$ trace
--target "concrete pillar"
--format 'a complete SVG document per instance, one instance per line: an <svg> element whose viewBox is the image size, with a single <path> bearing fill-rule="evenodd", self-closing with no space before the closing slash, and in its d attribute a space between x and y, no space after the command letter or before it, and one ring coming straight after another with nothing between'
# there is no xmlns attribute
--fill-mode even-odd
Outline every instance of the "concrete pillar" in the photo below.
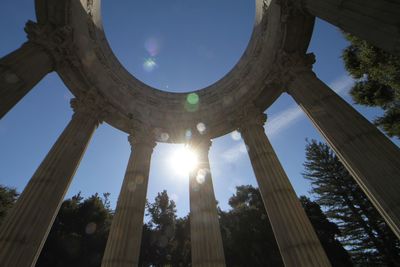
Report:
<svg viewBox="0 0 400 267"><path fill-rule="evenodd" d="M190 186L189 190L190 196L190 217L191 239L191 245L192 267L225 267L225 262L224 253L220 228L217 210L217 204L214 193L208 156L209 149L211 145L211 140L204 138L199 138L192 141L190 146L198 156L199 162L198 167L190 173Z"/></svg>
<svg viewBox="0 0 400 267"><path fill-rule="evenodd" d="M145 207L151 157L153 149L156 144L153 137L148 134L152 131L143 131L141 132L136 132L129 137L132 149L117 205L115 215L113 219L102 263L102 267L129 267L138 266L139 260L143 226L143 222Z"/></svg>
<svg viewBox="0 0 400 267"><path fill-rule="evenodd" d="M7 216L0 229L0 266L15 267L25 267L34 266L37 259L66 193L76 170L94 131L98 126L100 122L99 113L95 113L92 109L89 108L83 103L75 99L72 102L75 112L70 122L49 152L29 182L20 196L17 202Z"/></svg>
<svg viewBox="0 0 400 267"><path fill-rule="evenodd" d="M329 261L309 220L286 174L265 133L263 125L266 119L265 114L257 112L250 112L241 120L240 131L247 147L253 168L270 222L284 263L286 267L291 267L331 266Z"/></svg>
<svg viewBox="0 0 400 267"><path fill-rule="evenodd" d="M22 47L0 59L0 119L20 101L44 76L53 70L53 61L49 54L43 50L40 46L28 41Z"/></svg>
<svg viewBox="0 0 400 267"><path fill-rule="evenodd" d="M400 55L400 2L391 0L301 0L290 0L302 5L302 8L311 14L324 20L338 27L347 32L367 41L371 44L375 46L383 49L390 53Z"/></svg>
<svg viewBox="0 0 400 267"><path fill-rule="evenodd" d="M304 67L304 69L299 68L293 72L292 79L288 86L288 92L294 99L307 115L335 152L343 163L398 237L400 237L400 149L387 138L380 131L326 85L318 79L311 69Z"/></svg>

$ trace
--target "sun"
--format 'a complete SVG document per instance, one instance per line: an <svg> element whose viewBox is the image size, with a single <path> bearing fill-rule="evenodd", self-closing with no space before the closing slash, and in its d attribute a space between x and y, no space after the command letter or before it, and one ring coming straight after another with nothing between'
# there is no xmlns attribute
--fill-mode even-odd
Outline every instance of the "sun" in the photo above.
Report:
<svg viewBox="0 0 400 267"><path fill-rule="evenodd" d="M174 151L170 158L170 162L169 163L176 173L186 176L198 166L198 157L196 153L187 146L184 146L179 148Z"/></svg>

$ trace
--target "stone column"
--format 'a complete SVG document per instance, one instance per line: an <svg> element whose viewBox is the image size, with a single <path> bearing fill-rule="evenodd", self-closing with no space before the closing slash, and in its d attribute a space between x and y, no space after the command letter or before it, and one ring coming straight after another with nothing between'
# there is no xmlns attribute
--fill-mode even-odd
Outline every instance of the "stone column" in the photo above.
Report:
<svg viewBox="0 0 400 267"><path fill-rule="evenodd" d="M0 59L0 119L10 110L48 73L52 71L65 60L72 61L76 63L76 59L69 53L67 48L72 44L72 29L67 26L63 27L55 28L49 25L43 25L28 21L25 28L29 41L22 45L22 47Z"/></svg>
<svg viewBox="0 0 400 267"><path fill-rule="evenodd" d="M291 267L331 266L329 261L309 220L286 174L265 133L263 125L266 119L265 113L257 112L248 113L242 118L240 127L239 129L247 147L253 168L264 204L280 251L284 263L286 267Z"/></svg>
<svg viewBox="0 0 400 267"><path fill-rule="evenodd" d="M316 77L309 67L293 69L292 79L288 85L288 92L307 115L318 130L323 136L348 170L384 218L396 235L400 238L400 149L387 138L380 131L326 85Z"/></svg>
<svg viewBox="0 0 400 267"><path fill-rule="evenodd" d="M156 144L150 130L146 131L143 130L135 132L129 138L132 148L132 152L130 156L125 176L119 197L116 209L102 262L102 267L129 267L138 266L139 260L143 226L143 222L145 207L151 157L153 149Z"/></svg>
<svg viewBox="0 0 400 267"><path fill-rule="evenodd" d="M204 138L195 138L191 143L191 147L198 156L199 163L197 168L190 173L190 186L189 190L190 196L190 215L191 245L192 267L225 267L225 261L221 234L217 209L217 204L214 193L208 156L209 149L211 145L211 140Z"/></svg>
<svg viewBox="0 0 400 267"><path fill-rule="evenodd" d="M95 107L89 108L87 104L75 99L71 102L75 112L70 122L49 152L27 185L14 206L3 223L0 230L0 266L15 267L25 267L34 266L37 259L66 193L76 170L94 131L98 126L100 122L100 112Z"/></svg>
<svg viewBox="0 0 400 267"><path fill-rule="evenodd" d="M400 1L382 0L318 0L289 0L299 5L311 14L324 20L358 37L367 41L373 45L394 54L400 55L400 14L399 16L400 5Z"/></svg>
<svg viewBox="0 0 400 267"><path fill-rule="evenodd" d="M20 101L44 76L53 70L53 61L49 54L46 52L39 46L30 42L27 42L20 48L6 56L0 59L0 119Z"/></svg>

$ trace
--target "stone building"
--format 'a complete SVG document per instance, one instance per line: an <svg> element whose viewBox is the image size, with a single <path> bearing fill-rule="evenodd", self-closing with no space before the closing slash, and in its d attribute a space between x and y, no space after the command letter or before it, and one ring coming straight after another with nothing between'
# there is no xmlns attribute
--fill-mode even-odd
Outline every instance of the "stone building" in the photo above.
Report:
<svg viewBox="0 0 400 267"><path fill-rule="evenodd" d="M193 266L225 266L223 249L208 158L211 140L235 130L240 131L249 151L250 158L270 221L284 262L286 266L331 266L324 251L263 129L266 119L264 113L284 91L291 95L332 148L381 214L396 235L400 238L400 151L393 143L320 80L311 69L316 57L306 53L316 16L393 54L400 55L400 0L256 0L256 19L251 39L246 51L235 67L224 77L213 85L193 93L195 101L188 101L187 94L163 92L142 83L125 70L111 51L103 30L99 0L35 0L37 22L28 21L26 25L27 41L19 48L0 60L0 119L47 74L55 70L75 97L71 102L74 114L65 129L38 168L0 229L0 266L15 267L34 266L66 192L93 133L101 122L105 122L127 133L132 150L102 263L103 267L137 266L138 261L151 155L157 142L186 143L185 130L192 129L195 134L196 122L201 121L207 125L207 131L194 135L188 144L199 154L201 164L190 175L191 238ZM201 169L205 181L200 184L196 178Z"/></svg>

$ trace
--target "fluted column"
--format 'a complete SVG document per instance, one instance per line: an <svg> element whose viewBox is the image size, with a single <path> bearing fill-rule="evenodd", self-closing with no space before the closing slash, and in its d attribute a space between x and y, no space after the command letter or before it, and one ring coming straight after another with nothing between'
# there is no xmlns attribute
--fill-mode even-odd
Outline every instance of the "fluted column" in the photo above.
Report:
<svg viewBox="0 0 400 267"><path fill-rule="evenodd" d="M329 261L309 220L286 174L265 133L263 125L266 119L265 114L258 112L246 112L240 123L239 129L247 147L253 168L267 213L283 260L285 266L289 267L294 266L298 267L302 266L306 267L317 266L330 266Z"/></svg>
<svg viewBox="0 0 400 267"><path fill-rule="evenodd" d="M21 46L22 47L0 59L0 119L20 101L44 76L53 70L53 62L49 54L43 50L39 45L28 42Z"/></svg>
<svg viewBox="0 0 400 267"><path fill-rule="evenodd" d="M74 99L72 102L75 112L70 122L49 152L27 185L14 206L6 218L0 229L0 266L15 267L25 267L34 266L37 259L66 193L76 170L94 131L99 126L101 112L95 107L89 108L88 104Z"/></svg>
<svg viewBox="0 0 400 267"><path fill-rule="evenodd" d="M288 83L288 92L307 115L335 152L348 170L384 218L396 235L400 238L400 149L374 126L325 84L317 78L310 68L305 66L304 68L298 68L293 70L292 80Z"/></svg>
<svg viewBox="0 0 400 267"><path fill-rule="evenodd" d="M342 29L347 32L367 41L373 45L394 54L400 55L400 2L391 0L302 0L290 0L299 5L311 14L324 20Z"/></svg>
<svg viewBox="0 0 400 267"><path fill-rule="evenodd" d="M225 262L224 253L220 228L217 210L217 204L214 193L208 156L209 149L211 145L211 140L204 138L195 138L191 143L191 147L198 156L199 163L197 168L190 173L190 186L189 190L190 196L190 217L191 239L192 267L225 267Z"/></svg>
<svg viewBox="0 0 400 267"><path fill-rule="evenodd" d="M132 149L116 209L115 215L113 219L102 263L102 267L131 267L138 266L143 228L143 222L145 207L151 157L153 149L156 144L150 130L141 129L133 132L129 139Z"/></svg>
<svg viewBox="0 0 400 267"><path fill-rule="evenodd" d="M28 21L25 28L29 41L23 44L20 48L0 59L0 119L9 111L47 74L55 69L62 61L66 60L68 53L66 49L72 42L72 31L68 26L57 28L47 25L40 25L31 21Z"/></svg>

